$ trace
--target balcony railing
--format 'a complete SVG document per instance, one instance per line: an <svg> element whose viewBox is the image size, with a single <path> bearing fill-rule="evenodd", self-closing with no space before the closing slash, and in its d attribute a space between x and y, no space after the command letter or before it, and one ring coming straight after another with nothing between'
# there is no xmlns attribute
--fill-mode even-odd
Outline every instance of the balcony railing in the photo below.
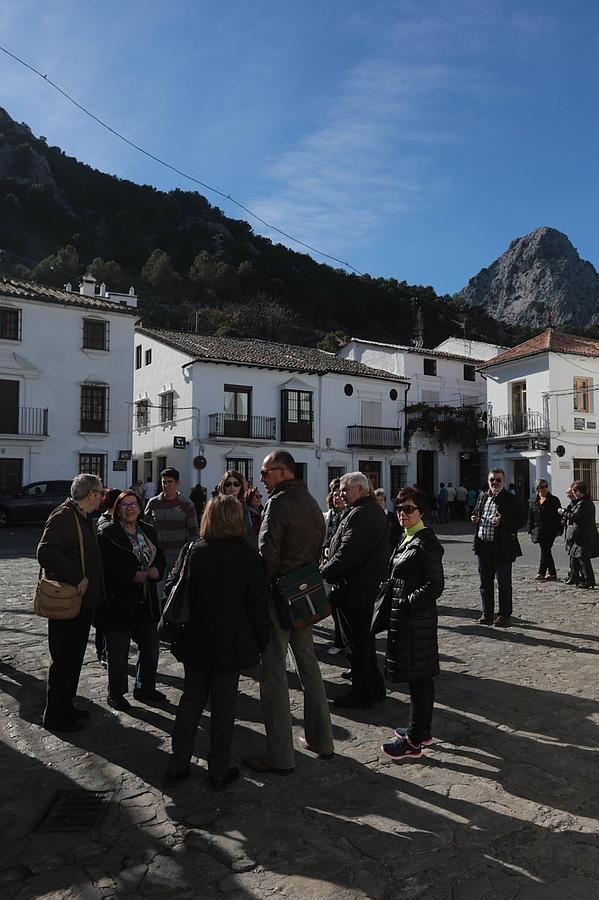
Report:
<svg viewBox="0 0 599 900"><path fill-rule="evenodd" d="M24 436L48 436L48 408L28 408L20 407L12 409L4 409L0 411L0 433Z"/></svg>
<svg viewBox="0 0 599 900"><path fill-rule="evenodd" d="M209 415L209 437L228 437L276 440L276 418L261 416L240 417L229 413L217 413Z"/></svg>
<svg viewBox="0 0 599 900"><path fill-rule="evenodd" d="M355 426L347 426L347 444L348 448L378 449L392 449L401 447L401 428L380 427L368 426Z"/></svg>
<svg viewBox="0 0 599 900"><path fill-rule="evenodd" d="M526 412L501 416L490 416L488 422L488 438L501 438L507 436L526 434L545 435L549 433L549 425L545 416L541 412L527 411Z"/></svg>

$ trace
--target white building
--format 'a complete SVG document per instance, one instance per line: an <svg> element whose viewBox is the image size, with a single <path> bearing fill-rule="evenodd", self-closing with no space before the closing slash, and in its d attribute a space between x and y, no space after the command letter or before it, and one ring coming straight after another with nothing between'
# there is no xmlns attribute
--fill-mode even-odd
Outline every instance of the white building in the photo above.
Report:
<svg viewBox="0 0 599 900"><path fill-rule="evenodd" d="M589 485L593 499L598 500L597 463L599 456L599 405L596 394L599 387L599 342L559 332L550 329L488 361L480 370L487 380L488 404L488 444L489 464L499 466L505 470L508 482L514 482L519 496L528 500L534 491L534 479L541 477L549 479L550 490L565 503L567 487L575 480L583 480Z"/></svg>
<svg viewBox="0 0 599 900"><path fill-rule="evenodd" d="M131 425L130 406L133 389L133 341L137 310L137 299L132 291L127 295L107 293L103 284L98 294L93 276L84 276L78 293L0 276L0 490L13 490L26 483L44 479L71 479L82 470L99 474L109 486L125 488L130 484L130 464L119 462L120 451L131 451Z"/></svg>
<svg viewBox="0 0 599 900"><path fill-rule="evenodd" d="M407 379L314 349L258 340L201 335L138 327L135 341L134 428L134 476L159 483L159 471L173 465L181 474L181 491L187 494L197 482L208 488L208 497L226 469L236 469L253 484L259 484L260 463L269 451L279 446L291 452L298 465L298 477L305 479L310 491L323 506L331 477L359 469L389 493L405 482L407 459L401 445Z"/></svg>
<svg viewBox="0 0 599 900"><path fill-rule="evenodd" d="M460 338L449 338L434 349L373 342L354 338L338 353L342 358L354 360L410 379L411 384L407 398L407 422L409 434L409 460L408 483L417 483L427 491L437 493L439 482L477 486L485 476L486 462L485 446L478 438L477 421L486 408L486 383L476 369L483 361L497 355L504 347ZM425 407L437 407L436 412ZM443 441L444 434L451 438Z"/></svg>

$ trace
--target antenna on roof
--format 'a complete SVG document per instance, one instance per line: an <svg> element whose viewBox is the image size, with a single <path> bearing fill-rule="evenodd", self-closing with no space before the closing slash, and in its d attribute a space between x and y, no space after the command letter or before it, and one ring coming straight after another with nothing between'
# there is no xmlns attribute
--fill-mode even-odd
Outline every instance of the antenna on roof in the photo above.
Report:
<svg viewBox="0 0 599 900"><path fill-rule="evenodd" d="M412 342L415 348L422 349L424 344L423 337L423 320L421 308L417 306L416 313L416 318L414 330L414 335Z"/></svg>

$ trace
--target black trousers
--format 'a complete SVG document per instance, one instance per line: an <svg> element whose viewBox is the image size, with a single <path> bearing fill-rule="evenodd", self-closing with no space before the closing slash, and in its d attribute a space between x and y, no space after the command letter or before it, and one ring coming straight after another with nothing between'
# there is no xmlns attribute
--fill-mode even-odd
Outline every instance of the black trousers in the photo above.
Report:
<svg viewBox="0 0 599 900"><path fill-rule="evenodd" d="M48 619L48 642L51 661L47 677L46 707L44 713L44 721L59 721L72 717L72 701L76 694L93 616L93 609L82 608L79 614L72 619L60 620Z"/></svg>
<svg viewBox="0 0 599 900"><path fill-rule="evenodd" d="M182 769L189 765L193 752L195 736L206 703L209 697L211 714L210 725L210 749L207 761L210 776L216 779L224 778L230 766L231 745L232 745L239 677L239 671L213 673L191 667L185 664L184 668L185 674L184 689L179 702L172 739L172 749L175 766Z"/></svg>
<svg viewBox="0 0 599 900"><path fill-rule="evenodd" d="M570 558L570 563L571 575L575 582L587 585L595 585L595 578L590 558L582 558L571 555Z"/></svg>
<svg viewBox="0 0 599 900"><path fill-rule="evenodd" d="M545 576L547 573L552 576L556 577L556 566L551 551L555 538L551 538L550 540L540 540L539 543L541 554L538 572L541 575Z"/></svg>
<svg viewBox="0 0 599 900"><path fill-rule="evenodd" d="M409 682L410 698L410 722L407 733L411 743L418 746L425 735L431 733L434 701L434 678L431 676L417 682Z"/></svg>
<svg viewBox="0 0 599 900"><path fill-rule="evenodd" d="M385 686L383 677L378 668L375 645L375 635L371 633L372 608L367 610L339 608L339 621L343 642L347 649L351 660L352 688L353 692L361 701L369 702L385 699Z"/></svg>

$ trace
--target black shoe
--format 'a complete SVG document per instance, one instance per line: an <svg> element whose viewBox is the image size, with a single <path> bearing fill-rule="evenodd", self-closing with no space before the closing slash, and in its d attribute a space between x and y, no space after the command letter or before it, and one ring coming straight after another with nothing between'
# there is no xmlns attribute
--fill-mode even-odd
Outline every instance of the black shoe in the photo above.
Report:
<svg viewBox="0 0 599 900"><path fill-rule="evenodd" d="M88 710L77 708L74 705L70 711L70 716L77 720L82 720L90 718L90 714Z"/></svg>
<svg viewBox="0 0 599 900"><path fill-rule="evenodd" d="M211 777L209 778L211 790L218 791L225 790L227 786L237 780L240 776L240 772L239 768L235 766L230 768L223 778L218 779Z"/></svg>
<svg viewBox="0 0 599 900"><path fill-rule="evenodd" d="M157 690L144 691L144 690L135 688L133 691L133 697L140 702L151 705L164 703L167 699L165 694Z"/></svg>
<svg viewBox="0 0 599 900"><path fill-rule="evenodd" d="M131 709L131 705L129 701L123 696L117 697L111 697L110 694L107 698L107 702L108 706L120 711L127 711Z"/></svg>
<svg viewBox="0 0 599 900"><path fill-rule="evenodd" d="M575 585L577 584L576 580L570 576L569 576L563 580L563 584Z"/></svg>
<svg viewBox="0 0 599 900"><path fill-rule="evenodd" d="M334 705L343 708L369 709L373 707L373 701L362 698L353 693L341 695L334 698L333 701Z"/></svg>
<svg viewBox="0 0 599 900"><path fill-rule="evenodd" d="M270 773L284 776L293 774L294 770L294 767L288 768L282 768L273 766L264 760L258 757L254 757L252 758L243 758L243 763L253 771L262 774Z"/></svg>
<svg viewBox="0 0 599 900"><path fill-rule="evenodd" d="M82 730L82 725L74 719L69 718L54 720L51 718L46 718L43 722L43 727L52 732L63 733L72 733Z"/></svg>
<svg viewBox="0 0 599 900"><path fill-rule="evenodd" d="M590 590L590 589L594 589L595 585L594 584L580 583L578 585L577 583L577 588L585 589Z"/></svg>

